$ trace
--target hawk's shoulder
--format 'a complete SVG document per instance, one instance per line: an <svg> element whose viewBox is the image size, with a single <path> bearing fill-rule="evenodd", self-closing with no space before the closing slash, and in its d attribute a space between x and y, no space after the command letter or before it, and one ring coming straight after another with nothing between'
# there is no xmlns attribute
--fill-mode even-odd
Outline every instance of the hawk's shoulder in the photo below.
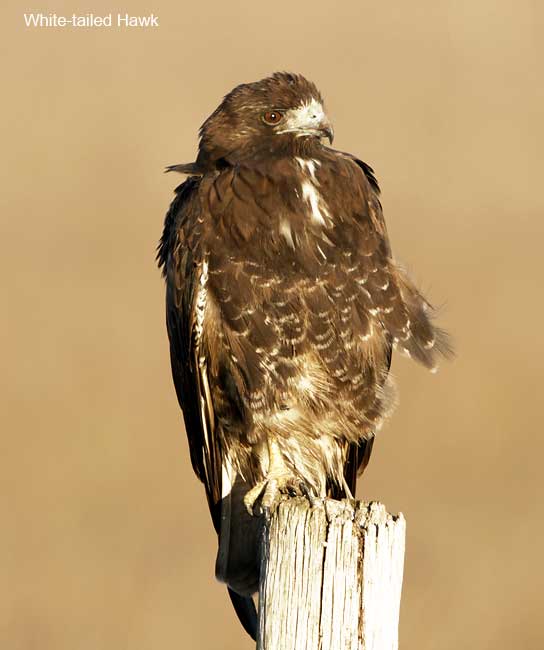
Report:
<svg viewBox="0 0 544 650"><path fill-rule="evenodd" d="M190 214L189 209L191 202L194 198L201 180L200 177L194 176L189 177L175 189L175 196L170 205L165 217L162 235L159 242L156 259L159 267L162 271L163 276L166 276L168 255L172 248L174 240L180 227L187 221Z"/></svg>

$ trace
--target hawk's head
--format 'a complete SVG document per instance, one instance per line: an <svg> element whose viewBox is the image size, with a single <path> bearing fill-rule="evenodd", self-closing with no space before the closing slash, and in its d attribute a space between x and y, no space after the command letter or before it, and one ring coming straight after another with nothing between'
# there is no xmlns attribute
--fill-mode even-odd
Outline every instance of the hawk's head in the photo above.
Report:
<svg viewBox="0 0 544 650"><path fill-rule="evenodd" d="M257 82L239 85L226 95L221 104L203 124L200 131L201 136L198 162L202 164L216 163L222 159L234 161L261 151L272 152L283 149L294 138L328 138L331 143L334 136L332 126L325 113L322 97L314 84L298 74L279 72Z"/></svg>

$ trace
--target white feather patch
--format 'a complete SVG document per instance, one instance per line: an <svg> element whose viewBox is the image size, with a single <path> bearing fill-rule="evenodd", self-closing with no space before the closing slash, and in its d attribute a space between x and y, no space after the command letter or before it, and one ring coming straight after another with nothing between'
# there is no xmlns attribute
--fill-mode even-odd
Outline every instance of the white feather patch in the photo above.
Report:
<svg viewBox="0 0 544 650"><path fill-rule="evenodd" d="M225 456L223 460L222 467L222 489L221 494L223 499L224 498L229 495L232 489L234 473L233 469L228 456Z"/></svg>
<svg viewBox="0 0 544 650"><path fill-rule="evenodd" d="M292 232L291 226L288 220L282 217L279 224L279 230L280 234L284 237L288 244L292 249L295 249L295 245Z"/></svg>
<svg viewBox="0 0 544 650"><path fill-rule="evenodd" d="M316 178L315 172L317 167L320 163L319 161L311 159L304 159L296 156L296 161L304 172L308 172L310 176L312 181L317 185L319 184Z"/></svg>
<svg viewBox="0 0 544 650"><path fill-rule="evenodd" d="M208 266L208 261L204 259L199 279L199 286L195 304L195 311L196 315L195 324L195 332L197 341L199 341L202 335L207 299Z"/></svg>
<svg viewBox="0 0 544 650"><path fill-rule="evenodd" d="M311 210L311 215L313 220L322 225L326 225L325 216L329 216L327 210L320 205L321 201L321 198L314 185L311 181L304 181L302 184L302 191L303 199L309 203Z"/></svg>

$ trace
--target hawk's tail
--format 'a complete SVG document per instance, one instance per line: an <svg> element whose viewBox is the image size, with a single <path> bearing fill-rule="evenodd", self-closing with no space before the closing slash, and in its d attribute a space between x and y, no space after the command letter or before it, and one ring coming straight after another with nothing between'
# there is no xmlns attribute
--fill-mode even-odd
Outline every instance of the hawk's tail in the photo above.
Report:
<svg viewBox="0 0 544 650"><path fill-rule="evenodd" d="M258 617L255 604L252 598L248 596L242 596L237 593L228 586L228 592L233 606L240 621L246 632L250 635L252 639L256 641L258 628Z"/></svg>
<svg viewBox="0 0 544 650"><path fill-rule="evenodd" d="M261 517L254 517L249 514L243 501L248 488L247 484L239 477L232 476L223 484L231 486L230 491L226 491L220 503L220 514L218 524L218 539L219 545L215 570L217 579L227 584L230 598L241 624L251 637L256 640L258 624L257 611L251 595L258 592L260 563L260 546L263 522Z"/></svg>

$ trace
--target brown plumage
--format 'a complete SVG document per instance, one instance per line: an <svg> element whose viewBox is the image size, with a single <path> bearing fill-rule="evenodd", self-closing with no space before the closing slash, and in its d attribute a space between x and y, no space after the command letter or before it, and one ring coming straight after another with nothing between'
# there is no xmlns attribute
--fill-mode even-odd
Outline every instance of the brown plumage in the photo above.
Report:
<svg viewBox="0 0 544 650"><path fill-rule="evenodd" d="M313 497L351 495L355 490L355 477L367 464L375 435L391 406L393 392L388 374L394 347L433 370L437 355L449 351L445 335L431 324L432 309L392 257L379 198L379 189L371 168L351 155L324 146L322 137L332 138L332 128L324 112L322 98L314 85L299 75L277 73L265 80L236 87L203 125L197 162L170 168L191 175L178 189L166 218L158 256L166 278L167 319L174 381L184 416L194 470L204 484L219 541L216 575L228 583L235 606L247 630L254 634L254 609L248 597L257 587L259 518L250 514L273 507L282 491L299 492Z"/></svg>

